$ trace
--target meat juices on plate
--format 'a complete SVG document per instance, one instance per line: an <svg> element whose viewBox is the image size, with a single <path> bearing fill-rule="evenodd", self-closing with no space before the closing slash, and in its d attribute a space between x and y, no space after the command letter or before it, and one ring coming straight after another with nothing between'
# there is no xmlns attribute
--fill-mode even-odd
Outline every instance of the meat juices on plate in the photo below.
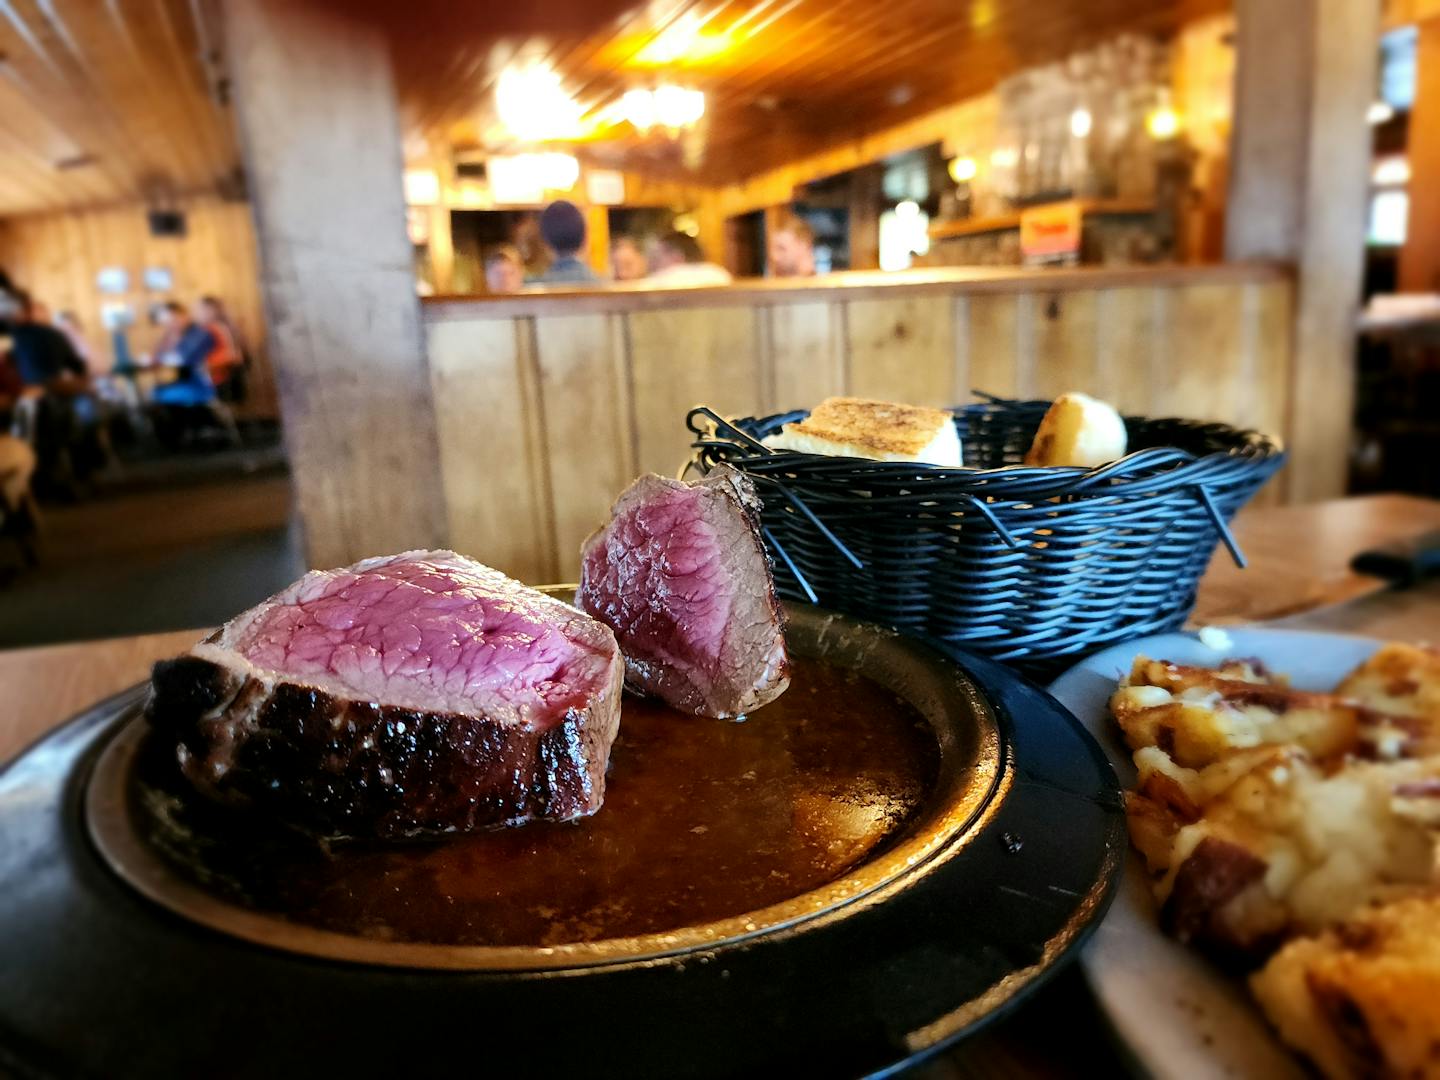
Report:
<svg viewBox="0 0 1440 1080"><path fill-rule="evenodd" d="M146 716L157 730L174 738L183 771L199 790L219 800L251 804L290 822L324 834L394 838L585 816L602 806L608 758L618 727L624 667L611 629L559 601L453 552L420 551L364 560L346 569L314 572L229 623L183 656L155 665Z"/></svg>
<svg viewBox="0 0 1440 1080"><path fill-rule="evenodd" d="M687 483L652 474L641 477L614 502L611 520L583 545L578 605L614 629L625 657L627 684L687 713L718 718L735 718L775 700L789 685L789 667L771 571L758 526L759 501L748 479L723 464L697 483Z"/></svg>

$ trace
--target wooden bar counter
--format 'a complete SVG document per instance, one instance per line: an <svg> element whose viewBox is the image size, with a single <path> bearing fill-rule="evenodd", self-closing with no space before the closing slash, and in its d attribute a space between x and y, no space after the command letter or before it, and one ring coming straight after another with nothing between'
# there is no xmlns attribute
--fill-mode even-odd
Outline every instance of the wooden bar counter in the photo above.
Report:
<svg viewBox="0 0 1440 1080"><path fill-rule="evenodd" d="M612 498L640 471L674 474L690 452L686 412L702 401L729 415L763 414L812 406L826 396L843 393L943 407L972 400L971 389L1024 398L1081 390L1109 400L1126 412L1220 420L1287 436L1294 374L1290 344L1292 289L1286 273L1274 266L1241 264L1200 267L1081 268L1072 270L954 269L836 274L814 279L741 282L729 287L679 290L640 286L424 301L425 328L450 546L528 581L573 580L581 540L603 519Z"/></svg>

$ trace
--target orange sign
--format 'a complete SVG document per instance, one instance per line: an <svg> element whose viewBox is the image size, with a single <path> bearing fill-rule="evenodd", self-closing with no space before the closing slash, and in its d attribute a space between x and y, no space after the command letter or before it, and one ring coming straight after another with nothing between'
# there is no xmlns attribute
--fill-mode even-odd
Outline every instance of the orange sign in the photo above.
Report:
<svg viewBox="0 0 1440 1080"><path fill-rule="evenodd" d="M1078 201L1071 201L1041 206L1023 210L1020 217L1020 240L1022 254L1026 263L1041 263L1078 261L1081 244L1082 222L1082 208Z"/></svg>

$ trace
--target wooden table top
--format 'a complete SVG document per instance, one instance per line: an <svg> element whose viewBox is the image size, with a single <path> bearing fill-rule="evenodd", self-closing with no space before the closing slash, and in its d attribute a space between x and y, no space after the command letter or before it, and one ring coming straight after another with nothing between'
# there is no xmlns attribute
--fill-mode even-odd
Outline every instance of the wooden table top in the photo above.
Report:
<svg viewBox="0 0 1440 1080"><path fill-rule="evenodd" d="M1296 628L1315 628L1415 641L1440 641L1440 580L1405 591L1386 590L1348 570L1351 556L1373 545L1440 529L1440 501L1391 495L1342 499L1313 505L1245 510L1236 520L1235 533L1251 564L1247 571L1236 571L1221 548L1203 582L1195 616L1196 623L1273 622ZM0 762L7 759L87 705L145 679L153 661L179 653L204 633L192 630L58 646L0 652L0 687L4 687L5 709L0 714ZM1103 1022L1076 975L1067 973L1007 1019L926 1068L921 1074L938 1080L957 1077L1056 1077L1074 1075L1081 1060L1087 1072L1121 1073L1124 1067L1103 1034Z"/></svg>

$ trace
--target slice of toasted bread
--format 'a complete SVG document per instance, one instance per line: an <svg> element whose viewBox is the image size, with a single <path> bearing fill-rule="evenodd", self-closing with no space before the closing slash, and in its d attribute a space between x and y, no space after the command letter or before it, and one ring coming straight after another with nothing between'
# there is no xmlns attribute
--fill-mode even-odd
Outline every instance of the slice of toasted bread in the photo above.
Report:
<svg viewBox="0 0 1440 1080"><path fill-rule="evenodd" d="M961 448L952 413L945 410L858 398L836 397L826 399L801 421L784 425L782 431L763 440L770 447L805 453L889 461L903 461L954 467L962 465Z"/></svg>

